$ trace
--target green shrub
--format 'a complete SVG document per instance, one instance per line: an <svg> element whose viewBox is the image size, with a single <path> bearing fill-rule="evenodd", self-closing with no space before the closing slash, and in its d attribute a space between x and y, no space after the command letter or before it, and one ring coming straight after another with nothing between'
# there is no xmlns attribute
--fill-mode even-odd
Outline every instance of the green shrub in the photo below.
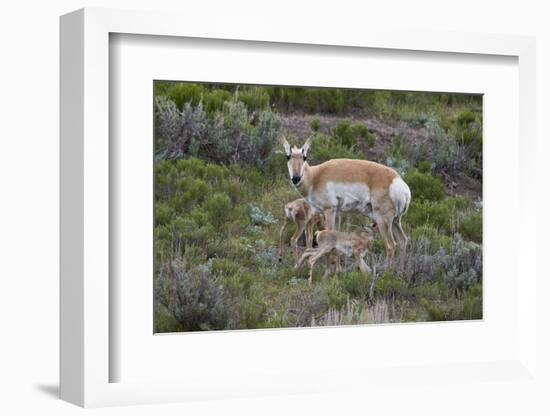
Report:
<svg viewBox="0 0 550 416"><path fill-rule="evenodd" d="M426 278L422 283L414 286L411 291L415 298L420 299L426 299L430 301L438 301L445 302L456 298L454 291L450 288L443 282L440 280L431 281Z"/></svg>
<svg viewBox="0 0 550 416"><path fill-rule="evenodd" d="M421 303L427 313L428 321L441 321L456 320L456 309L455 305L450 305L445 303L431 302L422 298Z"/></svg>
<svg viewBox="0 0 550 416"><path fill-rule="evenodd" d="M216 113L222 111L224 102L231 100L232 95L229 91L218 89L219 90L214 90L207 94L203 96L203 104L206 111L211 117Z"/></svg>
<svg viewBox="0 0 550 416"><path fill-rule="evenodd" d="M443 302L438 300L430 301L425 299L421 299L420 303L427 313L427 317L429 321L440 321L461 320L482 319L482 308L481 285L477 284L472 290L464 292L462 295L455 299L451 299Z"/></svg>
<svg viewBox="0 0 550 416"><path fill-rule="evenodd" d="M409 143L402 138L401 134L391 134L391 140L390 144L386 148L386 154L388 157L399 158L405 158L409 151L408 146L409 148Z"/></svg>
<svg viewBox="0 0 550 416"><path fill-rule="evenodd" d="M482 222L482 213L478 211L472 211L467 215L460 220L459 227L459 232L467 239L478 243L482 243L482 235L483 231Z"/></svg>
<svg viewBox="0 0 550 416"><path fill-rule="evenodd" d="M413 196L413 198L408 211L405 217L407 223L414 227L430 225L447 234L451 234L455 216L453 210L446 204L441 202L423 201L417 201Z"/></svg>
<svg viewBox="0 0 550 416"><path fill-rule="evenodd" d="M397 276L394 272L390 271L386 271L383 275L378 278L377 279L374 286L374 293L380 296L385 297L393 297L398 296L404 292L407 287L406 283Z"/></svg>
<svg viewBox="0 0 550 416"><path fill-rule="evenodd" d="M205 94L207 94L207 90L205 86L195 83L173 83L172 87L171 87L167 97L168 98L175 103L177 108L180 109L187 103L191 104L192 106L196 106L202 101Z"/></svg>
<svg viewBox="0 0 550 416"><path fill-rule="evenodd" d="M445 196L445 190L443 182L439 178L435 177L428 173L422 173L416 170L412 170L406 175L405 180L411 190L412 198L416 200L435 201L440 201Z"/></svg>
<svg viewBox="0 0 550 416"><path fill-rule="evenodd" d="M203 208L208 217L208 222L216 228L221 228L234 217L233 205L229 196L224 193L215 193L208 197L208 198L203 205Z"/></svg>
<svg viewBox="0 0 550 416"><path fill-rule="evenodd" d="M457 141L462 145L467 147L470 151L473 157L477 158L481 158L482 146L482 128L481 113L477 114L469 109L459 114L457 121L457 125L455 129L450 131L453 133Z"/></svg>
<svg viewBox="0 0 550 416"><path fill-rule="evenodd" d="M180 332L184 329L182 327L174 317L163 305L155 305L155 332L161 333L174 332Z"/></svg>
<svg viewBox="0 0 550 416"><path fill-rule="evenodd" d="M310 287L303 280L302 285L298 284L293 286L287 298L287 305L288 321L291 326L301 327L306 326L311 326L314 322L316 318L323 314L328 310L327 295L323 286L319 285Z"/></svg>
<svg viewBox="0 0 550 416"><path fill-rule="evenodd" d="M418 162L418 171L424 174L429 174L432 172L433 166L431 162L426 160L425 160Z"/></svg>
<svg viewBox="0 0 550 416"><path fill-rule="evenodd" d="M316 118L312 118L309 122L310 128L313 130L311 131L318 132L320 129L320 121L318 117L314 117Z"/></svg>
<svg viewBox="0 0 550 416"><path fill-rule="evenodd" d="M448 133L451 128L453 127L454 123L454 122L451 116L446 114L442 114L439 118L438 124L440 128L445 132L443 133Z"/></svg>
<svg viewBox="0 0 550 416"><path fill-rule="evenodd" d="M206 244L215 234L215 229L213 225L202 221L198 222L191 217L178 217L170 224L173 233L172 235L175 243L177 241L187 244L200 246Z"/></svg>
<svg viewBox="0 0 550 416"><path fill-rule="evenodd" d="M253 111L264 110L269 108L270 101L269 94L265 91L263 87L246 87L240 89L236 95L236 98L240 101L244 103L249 111Z"/></svg>
<svg viewBox="0 0 550 416"><path fill-rule="evenodd" d="M376 136L371 132L367 129L367 133L366 136L361 135L361 136L365 141L366 144L368 148L372 148L375 145L376 141Z"/></svg>
<svg viewBox="0 0 550 416"><path fill-rule="evenodd" d="M337 124L333 130L333 134L340 144L347 147L352 147L356 145L355 134L352 122L347 119L341 121Z"/></svg>
<svg viewBox="0 0 550 416"><path fill-rule="evenodd" d="M447 251L449 251L451 247L451 239L449 236L441 234L437 229L430 225L425 225L418 227L414 228L411 233L411 240L414 242L418 242L422 240L426 240L428 244L428 249L430 254L433 254L442 248L443 248Z"/></svg>
<svg viewBox="0 0 550 416"><path fill-rule="evenodd" d="M329 88L307 88L285 87L276 87L270 90L271 101L279 111L290 112L299 110L310 114L317 113L326 113L339 114L344 111L346 103L344 93L341 89Z"/></svg>
<svg viewBox="0 0 550 416"><path fill-rule="evenodd" d="M413 196L409 209L404 219L406 223L413 227L418 227L428 225L435 227L438 231L450 236L457 232L461 217L463 216L462 211L468 210L472 204L470 199L466 197L448 197L440 201L431 201L423 199L418 200Z"/></svg>
<svg viewBox="0 0 550 416"><path fill-rule="evenodd" d="M257 267L257 263L255 255L256 253L254 245L242 236L241 238L225 239L216 240L207 246L208 252L207 254L209 258L213 257L222 258L237 262L244 267Z"/></svg>
<svg viewBox="0 0 550 416"><path fill-rule="evenodd" d="M253 329L263 327L267 316L268 306L264 297L263 297L258 289L252 289L252 293L240 300L239 305L240 328Z"/></svg>
<svg viewBox="0 0 550 416"><path fill-rule="evenodd" d="M341 144L335 139L329 136L321 134L317 134L313 140L311 151L311 159L313 159L315 163L321 163L331 159L341 158L359 159L364 157L360 154L355 152L348 147Z"/></svg>
<svg viewBox="0 0 550 416"><path fill-rule="evenodd" d="M192 176L196 178L207 179L211 179L212 176L220 177L224 175L224 171L223 167L219 166L212 166L208 174L208 178L206 178L206 171L207 163L204 161L196 157L189 157L191 158L181 159L176 161L172 164L176 168L171 170L172 173L176 173L182 176L187 175ZM170 161L163 164L166 165L170 165Z"/></svg>
<svg viewBox="0 0 550 416"><path fill-rule="evenodd" d="M155 205L155 223L157 226L160 225L165 225L169 223L171 218L171 212L170 208L167 203L161 202L157 202Z"/></svg>
<svg viewBox="0 0 550 416"><path fill-rule="evenodd" d="M248 188L252 190L260 190L264 184L265 179L260 170L256 167L248 166L231 165L230 168L231 175L235 178L235 181L241 184L246 183Z"/></svg>
<svg viewBox="0 0 550 416"><path fill-rule="evenodd" d="M331 279L325 286L328 307L339 310L346 304L348 296L340 284L336 279Z"/></svg>
<svg viewBox="0 0 550 416"><path fill-rule="evenodd" d="M472 123L476 120L476 116L475 113L469 110L466 110L459 114L457 121L458 121L459 125L463 126L463 127L468 125Z"/></svg>
<svg viewBox="0 0 550 416"><path fill-rule="evenodd" d="M375 239L372 250L372 253L376 254L380 254L385 253L386 247L385 249L385 244L383 239L379 238L380 239Z"/></svg>
<svg viewBox="0 0 550 416"><path fill-rule="evenodd" d="M262 326L264 328L284 328L292 326L288 319L287 310L279 310L277 311L272 311L270 312Z"/></svg>
<svg viewBox="0 0 550 416"><path fill-rule="evenodd" d="M431 201L423 200L417 201L414 195L409 209L404 219L405 223L413 228L413 235L420 233L427 228L434 228L438 233L452 236L456 233L460 233L466 239L478 243L482 243L482 212L472 208L472 202L470 198L466 197L448 197L440 201ZM415 232L416 227L421 229Z"/></svg>
<svg viewBox="0 0 550 416"><path fill-rule="evenodd" d="M200 245L186 244L182 253L175 253L179 256L183 256L185 259L186 268L190 269L195 268L208 263L208 260L206 254Z"/></svg>
<svg viewBox="0 0 550 416"><path fill-rule="evenodd" d="M394 106L391 102L391 97L392 93L388 91L373 91L371 101L370 99L370 104L367 108L368 112L381 118L387 118L392 115L394 110Z"/></svg>
<svg viewBox="0 0 550 416"><path fill-rule="evenodd" d="M454 197L449 197L442 201L452 209L456 211L462 211L471 209L473 205L471 198L467 196L452 196Z"/></svg>
<svg viewBox="0 0 550 416"><path fill-rule="evenodd" d="M210 189L208 185L204 180L200 179L195 180L189 179L191 180L184 181L182 200L184 206L189 209L197 205L202 203L207 195Z"/></svg>
<svg viewBox="0 0 550 416"><path fill-rule="evenodd" d="M341 281L340 283L342 287L347 293L351 298L362 299L367 299L370 285L371 283L371 278L368 274L361 272L353 272L347 273L341 277Z"/></svg>
<svg viewBox="0 0 550 416"><path fill-rule="evenodd" d="M363 139L367 139L371 134L370 130L368 128L365 124L361 123L355 123L357 124L353 124L351 128L354 135Z"/></svg>
<svg viewBox="0 0 550 416"><path fill-rule="evenodd" d="M481 283L477 283L471 286L469 290L464 293L463 302L463 319L483 319L482 294L482 287Z"/></svg>
<svg viewBox="0 0 550 416"><path fill-rule="evenodd" d="M370 131L366 125L361 123L353 123L349 118L341 121L333 128L332 133L334 137L341 145L352 149L360 143L364 143L367 148L374 146L375 142L375 136Z"/></svg>

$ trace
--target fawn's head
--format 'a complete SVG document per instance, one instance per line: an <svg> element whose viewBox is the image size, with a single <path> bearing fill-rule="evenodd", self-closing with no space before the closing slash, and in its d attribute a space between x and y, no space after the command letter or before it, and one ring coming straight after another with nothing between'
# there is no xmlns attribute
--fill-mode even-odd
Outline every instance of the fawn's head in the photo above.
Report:
<svg viewBox="0 0 550 416"><path fill-rule="evenodd" d="M300 149L295 145L291 147L286 138L283 138L283 144L285 152L287 159L287 165L289 174L291 180L294 185L298 185L302 179L304 171L304 169L307 164L307 156L311 141L311 135Z"/></svg>
<svg viewBox="0 0 550 416"><path fill-rule="evenodd" d="M363 229L361 233L367 241L367 248L372 249L374 242L374 236L376 228L376 223L375 223L368 225L364 225Z"/></svg>

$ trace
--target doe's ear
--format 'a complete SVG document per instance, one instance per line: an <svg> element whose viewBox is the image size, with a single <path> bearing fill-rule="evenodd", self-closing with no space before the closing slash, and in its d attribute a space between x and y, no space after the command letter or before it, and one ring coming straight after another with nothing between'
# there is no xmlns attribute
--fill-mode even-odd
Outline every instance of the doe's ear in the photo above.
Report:
<svg viewBox="0 0 550 416"><path fill-rule="evenodd" d="M313 135L312 135L308 137L308 138L302 147L302 151L304 156L307 156L309 148L311 144L311 141L313 137Z"/></svg>
<svg viewBox="0 0 550 416"><path fill-rule="evenodd" d="M284 136L282 138L282 142L286 155L289 156L291 152L291 148L290 145Z"/></svg>

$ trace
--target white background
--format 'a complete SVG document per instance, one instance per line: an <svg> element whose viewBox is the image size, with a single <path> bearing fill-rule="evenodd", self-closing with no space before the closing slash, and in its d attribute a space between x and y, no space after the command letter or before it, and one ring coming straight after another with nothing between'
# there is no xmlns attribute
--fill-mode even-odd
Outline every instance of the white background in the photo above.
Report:
<svg viewBox="0 0 550 416"><path fill-rule="evenodd" d="M0 158L2 200L0 216L0 277L2 282L0 304L2 339L0 350L0 411L5 414L43 413L72 414L83 410L56 400L58 377L58 59L58 16L77 8L91 6L145 9L171 9L218 18L229 18L234 13L249 15L255 22L270 19L281 22L281 31L288 25L303 25L304 20L324 25L328 31L337 31L340 25L387 25L403 27L427 27L432 29L537 35L539 170L532 175L542 190L538 206L533 208L545 214L548 172L545 163L549 148L548 141L550 131L547 118L550 113L550 32L544 2L527 1L515 2L443 1L311 2L284 1L264 2L206 2L117 0L85 2L53 0L48 2L22 1L3 4L0 20L1 41ZM543 401L535 400L543 392L529 391L503 383L482 394L464 384L453 386L433 386L429 393L415 388L404 396L396 396L393 388L388 385L387 393L375 398L342 392L322 395L189 403L185 404L93 410L102 414L148 414L152 412L171 414L277 414L284 413L329 414L351 412L375 412L371 404L376 403L377 413L403 413L413 408L427 414L548 414L548 403L542 408ZM548 219L541 214L538 238L539 273L543 273L543 262L548 246L543 244L542 236L548 231ZM548 333L540 333L547 354L539 354L539 361L548 375ZM537 307L547 323L549 306L542 302ZM549 284L543 281L537 290L541 293L549 293ZM512 218L505 228L515 226Z"/></svg>

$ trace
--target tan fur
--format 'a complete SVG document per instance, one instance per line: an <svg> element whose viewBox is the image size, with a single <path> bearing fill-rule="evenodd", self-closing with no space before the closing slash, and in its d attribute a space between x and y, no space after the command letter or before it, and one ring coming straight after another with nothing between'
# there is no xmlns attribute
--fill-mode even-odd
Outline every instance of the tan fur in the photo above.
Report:
<svg viewBox="0 0 550 416"><path fill-rule="evenodd" d="M291 223L297 224L297 228L290 241L291 247L294 248L295 257L298 258L298 241L304 232L306 236L306 248L312 248L313 244L313 227L316 226L318 230L323 230L325 227L324 215L320 212L314 209L303 197L286 204L284 208L285 217L285 221L280 230L280 237L279 260L282 260L283 242L283 237L286 230Z"/></svg>
<svg viewBox="0 0 550 416"><path fill-rule="evenodd" d="M316 166L310 166L304 167L304 171L309 171L307 175L311 178L309 185L315 190L323 188L327 182L354 183L366 183L373 192L377 190L387 190L394 178L399 176L393 169L375 162L363 160L345 159L333 159Z"/></svg>
<svg viewBox="0 0 550 416"><path fill-rule="evenodd" d="M370 229L366 231L358 233L348 233L331 230L325 230L316 233L318 247L307 249L301 257L296 266L299 267L307 258L310 267L309 278L309 282L311 285L312 279L313 268L315 264L321 257L334 251L349 257L354 257L357 262L359 267L362 272L366 273L370 272L370 269L363 259L372 246L374 241L372 232Z"/></svg>

